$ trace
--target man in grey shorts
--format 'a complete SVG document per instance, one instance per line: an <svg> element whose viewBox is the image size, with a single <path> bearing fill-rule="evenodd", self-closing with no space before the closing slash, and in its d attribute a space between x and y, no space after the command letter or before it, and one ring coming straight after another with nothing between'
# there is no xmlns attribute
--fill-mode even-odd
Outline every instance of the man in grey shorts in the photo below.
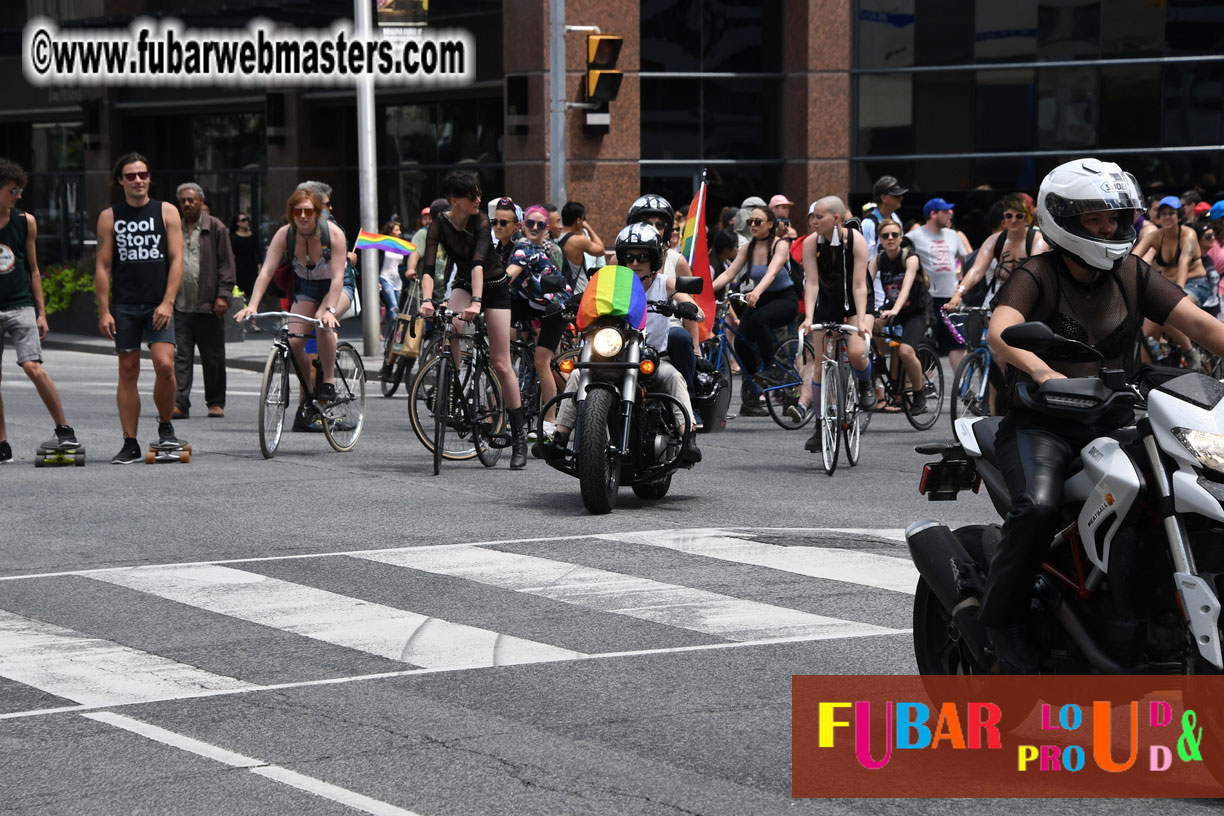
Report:
<svg viewBox="0 0 1224 816"><path fill-rule="evenodd" d="M73 430L67 425L59 396L53 381L42 366L41 339L48 331L40 276L35 253L37 229L34 216L19 209L17 205L27 181L27 176L20 165L0 158L0 362L2 362L6 335L11 336L16 350L17 362L33 383L55 423L54 438L42 444L44 448L66 450L80 447ZM0 399L0 464L10 462L13 457L7 434L2 401Z"/></svg>

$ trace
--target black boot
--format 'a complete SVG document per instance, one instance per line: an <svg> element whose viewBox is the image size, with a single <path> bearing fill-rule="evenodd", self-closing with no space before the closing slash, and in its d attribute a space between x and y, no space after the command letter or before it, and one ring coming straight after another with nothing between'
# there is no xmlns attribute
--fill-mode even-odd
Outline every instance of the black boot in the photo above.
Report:
<svg viewBox="0 0 1224 816"><path fill-rule="evenodd" d="M508 411L511 433L511 452L510 469L524 469L527 462L527 440L524 425L524 415L521 407Z"/></svg>

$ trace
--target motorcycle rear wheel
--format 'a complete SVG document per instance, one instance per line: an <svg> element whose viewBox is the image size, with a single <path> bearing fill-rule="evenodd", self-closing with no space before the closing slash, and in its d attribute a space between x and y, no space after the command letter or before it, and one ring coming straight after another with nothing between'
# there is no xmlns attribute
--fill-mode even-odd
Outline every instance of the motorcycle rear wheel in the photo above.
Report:
<svg viewBox="0 0 1224 816"><path fill-rule="evenodd" d="M577 454L577 467L581 494L584 506L591 514L607 514L615 506L619 491L620 461L610 448L610 426L616 405L616 395L602 388L590 389L582 405Z"/></svg>
<svg viewBox="0 0 1224 816"><path fill-rule="evenodd" d="M919 577L913 608L913 637L915 657L920 675L974 675L987 673L991 667L979 665L964 640L956 636L957 628L926 580ZM955 529L954 535L970 555L980 562L984 557L982 537L985 526L973 525Z"/></svg>

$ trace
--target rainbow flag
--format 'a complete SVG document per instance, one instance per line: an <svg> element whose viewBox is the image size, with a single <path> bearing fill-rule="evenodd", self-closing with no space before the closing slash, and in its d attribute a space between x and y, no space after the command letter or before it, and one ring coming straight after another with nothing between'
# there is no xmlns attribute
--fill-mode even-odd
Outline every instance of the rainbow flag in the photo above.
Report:
<svg viewBox="0 0 1224 816"><path fill-rule="evenodd" d="M606 265L594 274L584 291L577 316L578 329L584 329L598 318L608 316L621 317L634 328L641 330L645 326L647 311L646 293L636 274L627 267Z"/></svg>
<svg viewBox="0 0 1224 816"><path fill-rule="evenodd" d="M373 248L400 255L408 255L416 249L415 245L405 240L387 235L368 232L361 229L353 249L358 250Z"/></svg>
<svg viewBox="0 0 1224 816"><path fill-rule="evenodd" d="M715 309L715 299L712 284L706 229L707 201L706 197L707 187L703 171L703 179L697 194L689 208L688 217L680 237L680 245L693 275L702 278L705 283L702 292L693 298L702 310L706 320L699 326L699 341L704 341L712 332Z"/></svg>

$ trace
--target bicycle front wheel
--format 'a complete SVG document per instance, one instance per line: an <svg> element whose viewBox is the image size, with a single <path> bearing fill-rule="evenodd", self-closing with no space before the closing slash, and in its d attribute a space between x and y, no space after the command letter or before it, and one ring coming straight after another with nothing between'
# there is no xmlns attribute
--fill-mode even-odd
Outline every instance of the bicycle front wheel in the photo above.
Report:
<svg viewBox="0 0 1224 816"><path fill-rule="evenodd" d="M771 387L764 392L767 411L778 426L788 430L797 430L805 426L811 418L811 413L804 408L800 401L803 390L803 382L798 370L796 361L802 352L798 339L792 338L780 346L774 358L778 369L786 373L789 381L780 388Z"/></svg>
<svg viewBox="0 0 1224 816"><path fill-rule="evenodd" d="M363 429L366 394L366 382L364 366L360 356L352 345L346 342L338 343L334 372L336 393L335 402L325 406L323 428L328 442L337 452L347 452L354 447Z"/></svg>
<svg viewBox="0 0 1224 816"><path fill-rule="evenodd" d="M923 376L923 382L919 384L909 383L910 388L921 388L924 396L924 409L922 413L915 413L916 406L912 392L908 390L903 394L902 404L907 419L916 430L929 430L936 422L941 411L944 388L944 377L938 354L934 346L921 342L915 350Z"/></svg>
<svg viewBox="0 0 1224 816"><path fill-rule="evenodd" d="M451 397L448 393L440 408L437 399L441 384L453 376L453 361L449 354L437 356L419 369L410 389L409 410L410 423L417 438L431 455L435 450L436 416L440 409L444 424L449 419L455 426L463 423L452 415ZM468 433L444 432L440 458L452 461L469 460L477 455ZM447 370L446 377L440 376L444 365ZM467 359L466 351L462 358Z"/></svg>
<svg viewBox="0 0 1224 816"><path fill-rule="evenodd" d="M953 377L952 398L950 402L950 415L954 431L956 420L960 417L981 417L989 414L988 373L986 355L978 350L966 355L959 364Z"/></svg>
<svg viewBox="0 0 1224 816"><path fill-rule="evenodd" d="M840 431L844 412L844 403L841 393L841 386L837 363L825 359L822 363L822 415L821 420L822 442L822 463L826 474L833 475L837 465L841 435Z"/></svg>
<svg viewBox="0 0 1224 816"><path fill-rule="evenodd" d="M264 458L272 458L278 448L283 432L285 415L289 400L287 349L274 345L270 351L265 367L260 390L260 408L258 416L259 439L261 452Z"/></svg>

